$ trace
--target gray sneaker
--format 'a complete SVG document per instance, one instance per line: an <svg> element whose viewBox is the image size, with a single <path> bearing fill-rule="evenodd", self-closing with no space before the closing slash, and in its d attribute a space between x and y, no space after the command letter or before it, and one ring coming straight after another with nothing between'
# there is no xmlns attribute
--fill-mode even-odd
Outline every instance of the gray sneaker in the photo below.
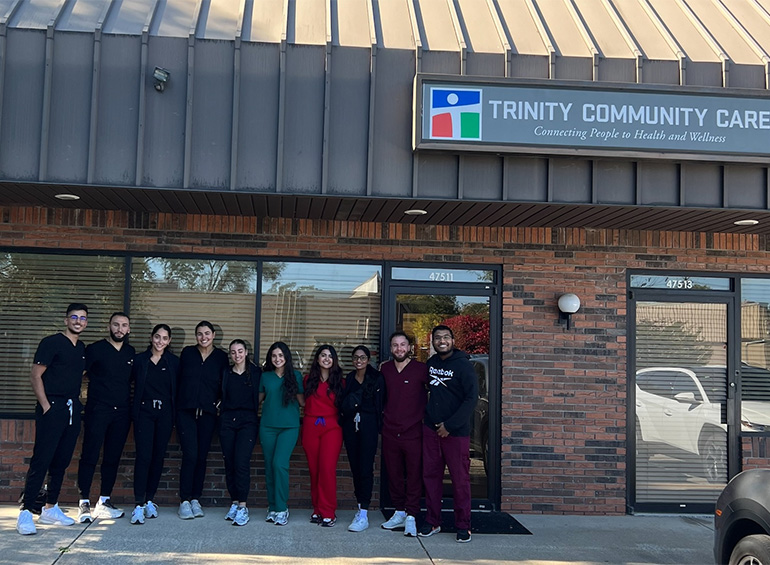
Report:
<svg viewBox="0 0 770 565"><path fill-rule="evenodd" d="M157 506L151 501L147 501L144 507L144 514L145 518L149 519L158 518L158 510Z"/></svg>
<svg viewBox="0 0 770 565"><path fill-rule="evenodd" d="M278 513L277 512L268 510L265 520L267 522L274 522L276 517Z"/></svg>
<svg viewBox="0 0 770 565"><path fill-rule="evenodd" d="M195 518L200 518L204 517L204 512L198 500L193 498L190 502L192 513Z"/></svg>
<svg viewBox="0 0 770 565"><path fill-rule="evenodd" d="M17 521L17 532L22 535L31 535L36 533L36 528L33 517L32 513L28 510L22 510L19 515Z"/></svg>
<svg viewBox="0 0 770 565"><path fill-rule="evenodd" d="M144 524L145 520L145 508L141 506L136 506L133 511L131 516L130 523L133 524L140 525Z"/></svg>
<svg viewBox="0 0 770 565"><path fill-rule="evenodd" d="M393 515L390 519L381 525L382 529L391 530L404 526L406 519L406 515L404 512L403 514L397 511Z"/></svg>
<svg viewBox="0 0 770 565"><path fill-rule="evenodd" d="M92 516L89 502L86 501L79 504L77 522L80 523L92 523Z"/></svg>
<svg viewBox="0 0 770 565"><path fill-rule="evenodd" d="M282 512L277 512L274 521L276 525L278 525L283 526L288 524L289 511L287 510Z"/></svg>
<svg viewBox="0 0 770 565"><path fill-rule="evenodd" d="M415 516L407 515L404 525L404 535L406 536L417 537L416 521Z"/></svg>
<svg viewBox="0 0 770 565"><path fill-rule="evenodd" d="M368 517L362 514L360 510L357 511L354 519L348 528L349 531L354 532L360 532L366 530L369 526Z"/></svg>
<svg viewBox="0 0 770 565"><path fill-rule="evenodd" d="M239 507L238 504L232 503L225 517L225 520L233 521L235 519L237 511Z"/></svg>
<svg viewBox="0 0 770 565"><path fill-rule="evenodd" d="M246 525L249 520L249 516L248 509L244 506L238 506L235 517L233 520L233 525L242 526Z"/></svg>
<svg viewBox="0 0 770 565"><path fill-rule="evenodd" d="M180 503L178 514L179 517L184 520L189 520L194 519L194 516L190 501L184 501Z"/></svg>

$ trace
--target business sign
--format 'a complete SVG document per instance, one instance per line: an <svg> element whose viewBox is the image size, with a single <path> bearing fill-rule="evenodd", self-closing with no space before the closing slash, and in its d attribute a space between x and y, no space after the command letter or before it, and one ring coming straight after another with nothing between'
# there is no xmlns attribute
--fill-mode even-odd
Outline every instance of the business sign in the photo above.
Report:
<svg viewBox="0 0 770 565"><path fill-rule="evenodd" d="M673 87L665 90L645 86L554 81L508 80L493 83L487 80L418 74L416 86L415 148L499 152L648 156L658 158L678 158L765 162L770 161L770 92L752 90Z"/></svg>

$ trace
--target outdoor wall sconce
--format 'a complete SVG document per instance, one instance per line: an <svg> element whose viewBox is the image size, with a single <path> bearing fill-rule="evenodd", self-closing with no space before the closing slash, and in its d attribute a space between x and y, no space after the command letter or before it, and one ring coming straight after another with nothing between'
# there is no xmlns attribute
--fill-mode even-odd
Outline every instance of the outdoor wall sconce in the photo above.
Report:
<svg viewBox="0 0 770 565"><path fill-rule="evenodd" d="M578 296L572 293L568 293L560 296L558 300L559 316L560 322L566 319L566 325L568 331L571 327L571 315L577 312L580 307L580 300Z"/></svg>
<svg viewBox="0 0 770 565"><path fill-rule="evenodd" d="M166 69L155 66L153 73L153 77L156 81L154 86L155 90L162 93L164 91L166 83L170 80L170 72Z"/></svg>

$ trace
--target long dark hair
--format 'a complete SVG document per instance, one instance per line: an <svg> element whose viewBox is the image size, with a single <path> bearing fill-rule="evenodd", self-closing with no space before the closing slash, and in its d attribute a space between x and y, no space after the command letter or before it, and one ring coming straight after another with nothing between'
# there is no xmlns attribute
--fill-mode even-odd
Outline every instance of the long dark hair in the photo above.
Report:
<svg viewBox="0 0 770 565"><path fill-rule="evenodd" d="M168 325L163 323L159 323L154 326L151 332L150 337L150 341L147 348L147 351L151 351L153 345L152 340L152 336L156 334L160 329L167 331L170 339L172 336L171 329ZM170 345L165 348L164 355L166 351L170 351Z"/></svg>
<svg viewBox="0 0 770 565"><path fill-rule="evenodd" d="M272 344L267 350L264 371L275 371L275 367L272 362L271 355L274 349L278 349L284 354L285 362L282 383L282 405L287 406L292 402L297 402L296 398L299 393L299 389L296 378L290 349L285 343L280 341Z"/></svg>
<svg viewBox="0 0 770 565"><path fill-rule="evenodd" d="M312 362L305 389L305 395L308 396L315 394L321 381L321 368L318 360L321 354L324 350L328 350L332 356L333 362L332 366L329 370L328 385L327 395L335 394L335 404L340 404L344 387L342 370L339 364L338 356L334 347L325 343L317 349Z"/></svg>
<svg viewBox="0 0 770 565"><path fill-rule="evenodd" d="M370 350L364 345L357 345L350 356L355 357L357 351L361 351L367 358L367 364L365 372L364 380L362 384L362 397L368 399L373 397L376 390L377 382L380 373L369 363L371 356ZM355 377L357 371L355 369L349 376Z"/></svg>

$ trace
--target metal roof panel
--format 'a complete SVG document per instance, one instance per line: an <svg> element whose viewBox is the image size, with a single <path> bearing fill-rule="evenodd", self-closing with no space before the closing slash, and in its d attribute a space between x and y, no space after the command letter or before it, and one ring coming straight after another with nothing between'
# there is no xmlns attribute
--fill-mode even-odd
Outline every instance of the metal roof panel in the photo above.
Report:
<svg viewBox="0 0 770 565"><path fill-rule="evenodd" d="M478 0L458 0L460 23L465 32L465 39L469 50L475 53L503 53L504 51L491 13L486 2Z"/></svg>
<svg viewBox="0 0 770 565"><path fill-rule="evenodd" d="M459 51L460 47L452 19L446 0L415 0L415 9L422 37L423 48L428 51ZM477 9L482 6L479 1Z"/></svg>
<svg viewBox="0 0 770 565"><path fill-rule="evenodd" d="M594 0L575 0L576 5L602 56L610 58L634 58L633 54L620 31L601 1Z"/></svg>
<svg viewBox="0 0 770 565"><path fill-rule="evenodd" d="M22 2L10 23L9 26L25 29L45 29L51 20L55 18L61 9L64 0L30 0Z"/></svg>
<svg viewBox="0 0 770 565"><path fill-rule="evenodd" d="M570 0L533 0L546 23L547 28L552 38L554 46L561 56L591 58L591 53L565 3Z"/></svg>
<svg viewBox="0 0 770 565"><path fill-rule="evenodd" d="M650 60L676 60L675 54L657 26L649 17L639 0L610 0L620 15L643 54Z"/></svg>
<svg viewBox="0 0 770 565"><path fill-rule="evenodd" d="M688 4L701 22L709 31L733 63L754 65L761 64L760 55L754 51L746 40L725 16L715 3L709 0L688 0Z"/></svg>
<svg viewBox="0 0 770 565"><path fill-rule="evenodd" d="M344 0L332 4L332 34L334 43L342 46L371 47L371 42L369 26L369 13L366 0Z"/></svg>
<svg viewBox="0 0 770 565"><path fill-rule="evenodd" d="M210 3L202 3L201 12L197 25L196 36L203 39L222 40L232 40L234 37L239 24L238 19L241 0L210 0Z"/></svg>
<svg viewBox="0 0 770 565"><path fill-rule="evenodd" d="M103 29L104 33L138 35L140 35L147 19L151 13L156 0L124 0L121 2L116 2L106 20Z"/></svg>
<svg viewBox="0 0 770 565"><path fill-rule="evenodd" d="M719 58L707 40L689 18L676 0L648 0L662 21L670 31L689 59L694 61L719 62Z"/></svg>
<svg viewBox="0 0 770 565"><path fill-rule="evenodd" d="M243 39L255 42L276 43L280 43L282 34L284 21L283 8L284 0L261 0L252 4L251 20L244 26L243 35Z"/></svg>
<svg viewBox="0 0 770 565"><path fill-rule="evenodd" d="M96 27L98 22L104 11L112 1L110 0L79 0L69 4L63 11L57 23L56 31L93 32Z"/></svg>
<svg viewBox="0 0 770 565"><path fill-rule="evenodd" d="M497 4L502 15L503 26L506 30L510 44L515 53L523 55L549 55L542 37L538 31L537 26L527 6L526 0L498 0Z"/></svg>

